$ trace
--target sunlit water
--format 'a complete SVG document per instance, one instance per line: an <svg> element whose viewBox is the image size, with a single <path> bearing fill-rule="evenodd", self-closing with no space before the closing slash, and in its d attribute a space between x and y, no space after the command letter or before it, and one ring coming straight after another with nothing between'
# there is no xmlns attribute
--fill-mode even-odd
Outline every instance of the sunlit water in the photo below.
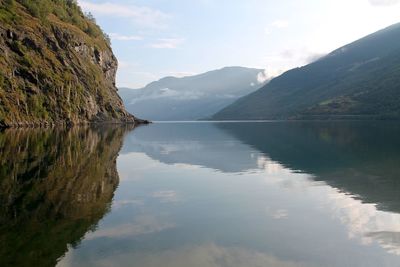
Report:
<svg viewBox="0 0 400 267"><path fill-rule="evenodd" d="M400 127L396 122L236 122L232 123L159 123L134 129L108 128L49 131L10 131L0 134L1 158L0 186L1 191L0 266L112 266L168 267L343 266L400 266Z"/></svg>

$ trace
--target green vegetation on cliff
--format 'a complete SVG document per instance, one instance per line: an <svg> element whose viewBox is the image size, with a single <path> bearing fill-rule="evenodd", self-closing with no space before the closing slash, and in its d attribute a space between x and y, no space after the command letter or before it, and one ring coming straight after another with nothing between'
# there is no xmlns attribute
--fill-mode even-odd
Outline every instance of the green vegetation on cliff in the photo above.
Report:
<svg viewBox="0 0 400 267"><path fill-rule="evenodd" d="M85 15L75 1L71 0L0 0L0 126L26 125L71 124L108 121L113 122L128 121L133 122L134 118L125 109L115 86L115 76L117 68L117 61L111 50L109 39L96 24L94 18L89 14Z"/></svg>
<svg viewBox="0 0 400 267"><path fill-rule="evenodd" d="M18 16L16 16L16 4L17 2L26 8L29 14L36 18L40 19L44 23L49 22L48 17L50 14L55 16L62 21L66 23L69 23L77 27L92 37L99 37L103 35L109 42L107 35L105 35L97 24L91 14L83 14L76 1L72 0L5 0L0 10L0 19L4 22L13 23Z"/></svg>

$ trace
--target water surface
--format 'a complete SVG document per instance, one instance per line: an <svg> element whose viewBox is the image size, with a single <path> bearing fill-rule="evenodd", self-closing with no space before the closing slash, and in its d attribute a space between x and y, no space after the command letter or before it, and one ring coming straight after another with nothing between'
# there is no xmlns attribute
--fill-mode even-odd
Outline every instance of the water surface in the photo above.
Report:
<svg viewBox="0 0 400 267"><path fill-rule="evenodd" d="M400 126L395 122L236 122L232 123L162 123L134 129L111 128L77 129L58 131L7 131L0 134L1 160L0 186L1 193L0 266L138 266L142 267L171 266L217 267L254 266L400 266Z"/></svg>

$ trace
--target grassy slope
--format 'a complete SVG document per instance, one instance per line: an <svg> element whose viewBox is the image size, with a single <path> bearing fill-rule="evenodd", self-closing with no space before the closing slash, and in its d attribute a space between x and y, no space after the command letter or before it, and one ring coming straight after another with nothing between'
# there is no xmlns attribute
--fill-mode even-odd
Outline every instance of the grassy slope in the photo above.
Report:
<svg viewBox="0 0 400 267"><path fill-rule="evenodd" d="M214 119L274 119L328 117L361 117L394 118L400 118L400 24L396 24L339 49L316 62L303 67L291 70L276 78L264 87L254 93L240 99L236 102L214 115Z"/></svg>

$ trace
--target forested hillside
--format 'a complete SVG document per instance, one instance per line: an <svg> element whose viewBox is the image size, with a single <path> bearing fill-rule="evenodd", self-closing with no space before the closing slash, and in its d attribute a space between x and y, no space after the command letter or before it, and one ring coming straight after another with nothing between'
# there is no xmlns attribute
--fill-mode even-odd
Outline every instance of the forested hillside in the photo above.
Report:
<svg viewBox="0 0 400 267"><path fill-rule="evenodd" d="M213 116L214 119L283 119L342 118L368 118L387 119L400 118L400 24L396 24L338 49L317 61L303 67L293 69L274 79L267 85L255 92L242 98Z"/></svg>

